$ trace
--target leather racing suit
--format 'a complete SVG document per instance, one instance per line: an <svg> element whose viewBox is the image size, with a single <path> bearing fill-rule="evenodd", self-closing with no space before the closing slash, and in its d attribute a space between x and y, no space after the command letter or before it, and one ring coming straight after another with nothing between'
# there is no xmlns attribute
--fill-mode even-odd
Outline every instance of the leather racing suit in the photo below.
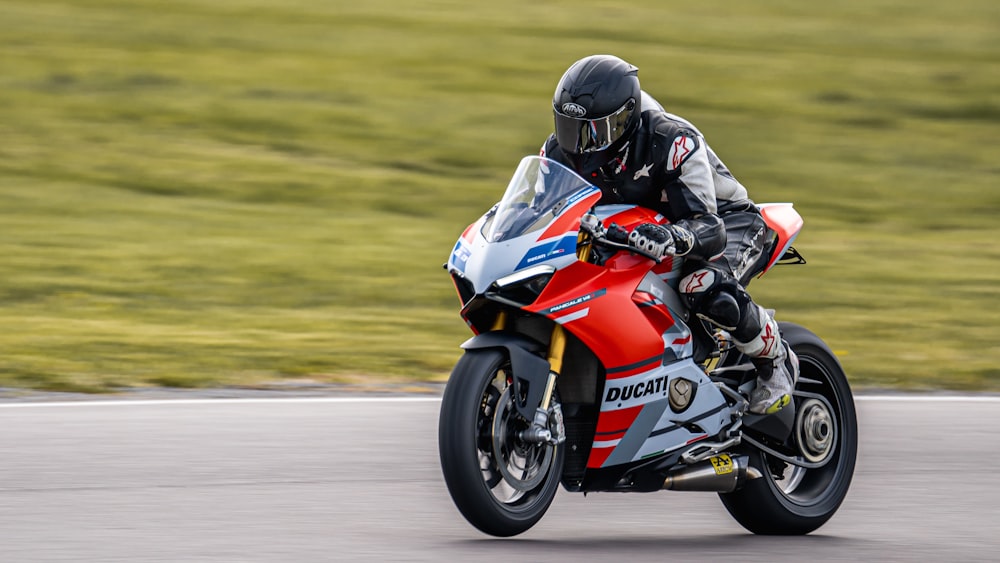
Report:
<svg viewBox="0 0 1000 563"><path fill-rule="evenodd" d="M752 301L744 287L766 264L765 248L771 238L769 229L742 184L738 182L711 148L696 127L687 120L667 112L647 92L642 92L640 126L618 153L588 179L603 191L599 204L636 204L656 211L693 235L693 243L687 255L679 290L693 313L730 332L738 349L754 360L760 378L765 380L789 356L771 313ZM573 168L560 149L554 134L543 145L541 154Z"/></svg>

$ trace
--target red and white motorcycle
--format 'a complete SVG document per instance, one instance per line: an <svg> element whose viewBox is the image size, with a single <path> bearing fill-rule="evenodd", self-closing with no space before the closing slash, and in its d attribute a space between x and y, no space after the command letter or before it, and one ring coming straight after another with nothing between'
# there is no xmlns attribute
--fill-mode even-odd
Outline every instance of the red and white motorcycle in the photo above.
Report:
<svg viewBox="0 0 1000 563"><path fill-rule="evenodd" d="M455 504L468 521L483 532L497 536L514 536L532 527L546 512L560 483L568 492L647 492L665 490L716 492L738 523L758 534L807 534L826 522L845 499L855 468L858 429L851 391L838 360L820 338L800 325L781 323L782 334L799 357L801 373L790 405L773 415L757 416L746 411L756 376L752 363L728 343L727 335L688 313L676 289L683 261L678 256L659 260L621 242L609 240L602 229L588 228L598 220L630 229L644 222L664 222L655 212L632 205L596 206L601 191L566 167L544 157L523 158L501 201L462 233L447 264L462 303L461 314L475 336L462 345L465 352L453 370L443 396L439 422L439 454L445 481ZM773 233L765 272L778 262L804 262L791 245L803 222L789 203L760 206Z"/></svg>

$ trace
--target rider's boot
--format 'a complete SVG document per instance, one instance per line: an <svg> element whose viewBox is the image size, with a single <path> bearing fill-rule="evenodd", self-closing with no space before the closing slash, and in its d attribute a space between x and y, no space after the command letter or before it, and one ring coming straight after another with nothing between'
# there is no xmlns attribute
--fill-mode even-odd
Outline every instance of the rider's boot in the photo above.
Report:
<svg viewBox="0 0 1000 563"><path fill-rule="evenodd" d="M774 414L789 404L799 372L798 358L781 336L776 322L768 311L758 308L759 318L764 321L761 329L755 337L744 343L736 339L735 346L751 359L757 370L757 384L750 397L749 412L756 414Z"/></svg>

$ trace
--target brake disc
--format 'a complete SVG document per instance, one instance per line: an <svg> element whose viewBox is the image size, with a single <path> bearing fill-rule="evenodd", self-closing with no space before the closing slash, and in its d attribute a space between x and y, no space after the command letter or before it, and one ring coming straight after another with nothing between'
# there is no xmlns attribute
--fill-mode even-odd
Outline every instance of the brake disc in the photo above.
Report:
<svg viewBox="0 0 1000 563"><path fill-rule="evenodd" d="M554 447L548 444L530 444L520 438L519 433L528 427L529 423L518 414L513 402L512 387L507 387L498 402L493 421L493 432L492 439L494 460L505 481L513 488L520 491L531 491L543 482L552 464Z"/></svg>

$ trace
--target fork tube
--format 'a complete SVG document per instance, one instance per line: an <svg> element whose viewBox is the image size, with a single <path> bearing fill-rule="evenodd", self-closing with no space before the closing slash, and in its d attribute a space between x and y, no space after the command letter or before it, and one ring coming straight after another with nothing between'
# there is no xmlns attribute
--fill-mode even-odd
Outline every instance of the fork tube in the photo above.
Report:
<svg viewBox="0 0 1000 563"><path fill-rule="evenodd" d="M492 326L491 331L496 331L503 330L505 327L507 314L505 310L500 310L497 315Z"/></svg>
<svg viewBox="0 0 1000 563"><path fill-rule="evenodd" d="M577 246L577 255L578 259L585 262L589 261L589 259L592 243L592 237L587 233L581 230L578 235Z"/></svg>
<svg viewBox="0 0 1000 563"><path fill-rule="evenodd" d="M566 342L565 332L560 324L555 324L552 333L548 358L550 365L550 370L547 383L542 400L541 408L547 411L549 408L556 380L562 369L562 365Z"/></svg>

